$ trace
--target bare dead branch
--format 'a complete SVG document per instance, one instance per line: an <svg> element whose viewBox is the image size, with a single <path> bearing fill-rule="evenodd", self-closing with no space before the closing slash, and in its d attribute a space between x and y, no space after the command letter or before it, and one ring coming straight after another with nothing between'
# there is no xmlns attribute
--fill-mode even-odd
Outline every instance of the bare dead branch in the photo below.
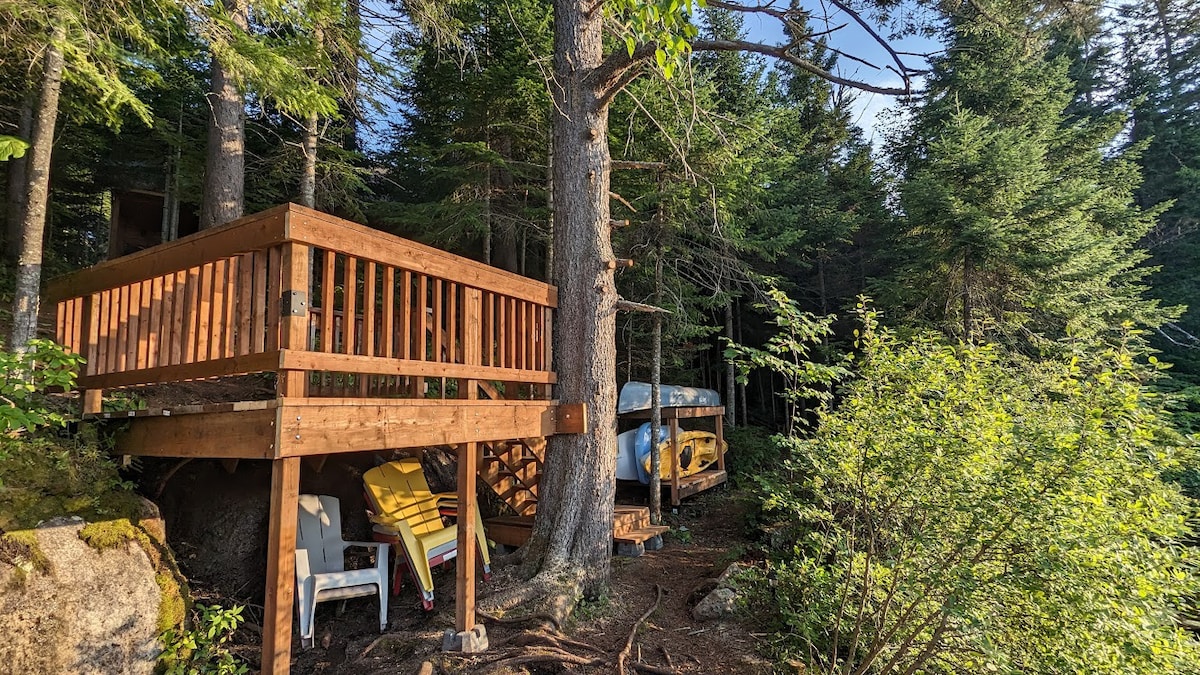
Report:
<svg viewBox="0 0 1200 675"><path fill-rule="evenodd" d="M805 71L822 78L834 84L850 87L873 93L895 96L912 95L911 76L907 68L898 73L905 85L900 88L878 86L859 80L838 76L804 58L798 56L790 52L787 46L776 46L742 40L698 40L691 43L694 51L738 51L763 54L786 62L796 66Z"/></svg>

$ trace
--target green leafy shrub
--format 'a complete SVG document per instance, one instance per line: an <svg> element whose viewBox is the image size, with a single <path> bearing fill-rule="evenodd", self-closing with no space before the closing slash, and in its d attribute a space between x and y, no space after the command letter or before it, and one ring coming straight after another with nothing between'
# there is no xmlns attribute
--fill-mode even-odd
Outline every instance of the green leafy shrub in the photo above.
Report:
<svg viewBox="0 0 1200 675"><path fill-rule="evenodd" d="M248 667L237 660L229 650L228 644L237 628L244 620L242 616L243 607L239 605L228 609L215 605L196 604L193 616L193 628L181 630L167 630L162 636L164 651L161 659L167 675L238 675L248 672Z"/></svg>
<svg viewBox="0 0 1200 675"><path fill-rule="evenodd" d="M832 385L849 375L845 360L832 364L822 364L810 360L810 356L823 340L832 334L832 316L818 317L804 311L782 291L772 288L768 293L769 302L755 306L773 313L772 322L780 328L761 349L738 344L725 338L724 357L737 368L739 382L746 385L748 374L755 369L766 368L783 376L785 386L781 395L787 407L788 433L792 434L796 425L803 422L801 415L806 405L813 402L820 403L830 401Z"/></svg>
<svg viewBox="0 0 1200 675"><path fill-rule="evenodd" d="M1178 625L1179 617L1199 585L1191 555L1181 543L1190 533L1196 505L1160 477L1192 457L1192 444L1171 427L1160 397L1143 386L1151 371L1123 346L1042 362L1023 360L992 347L951 345L933 334L900 339L869 325L861 338L861 370L837 407L823 412L813 438L789 438L790 460L761 487L766 514L785 529L787 543L753 578L752 602L768 611L778 657L803 661L810 671L822 673L1195 673L1200 662L1200 642Z"/></svg>
<svg viewBox="0 0 1200 675"><path fill-rule="evenodd" d="M47 396L47 391L51 389L69 390L74 387L78 367L82 362L82 358L68 352L61 346L51 341L38 339L30 342L26 352L12 352L0 350L0 404L0 433L11 434L20 430L32 431L43 426L64 426L67 418Z"/></svg>
<svg viewBox="0 0 1200 675"><path fill-rule="evenodd" d="M740 426L725 429L724 434L730 450L726 457L726 464L731 474L736 478L756 475L764 470L774 470L783 458L784 454L778 441L768 429L756 426Z"/></svg>

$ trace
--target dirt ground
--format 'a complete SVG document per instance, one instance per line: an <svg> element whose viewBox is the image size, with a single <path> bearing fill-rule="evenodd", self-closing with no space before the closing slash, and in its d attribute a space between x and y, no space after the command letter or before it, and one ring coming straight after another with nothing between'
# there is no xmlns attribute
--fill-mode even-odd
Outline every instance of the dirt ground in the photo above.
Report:
<svg viewBox="0 0 1200 675"><path fill-rule="evenodd" d="M758 654L766 635L757 633L740 618L717 622L697 622L691 617L692 606L714 586L714 578L747 552L746 518L729 491L717 490L688 501L679 514L668 516L673 531L666 536L664 548L636 558L614 557L611 592L606 598L582 604L559 635L595 649L573 644L565 650L595 664L581 666L554 659L535 663L502 666L494 662L510 656L554 653L531 646L515 647L528 639L536 626L529 623L495 623L484 620L491 648L486 654L469 657L441 652L441 634L453 624L454 568L435 571L437 607L433 613L423 613L411 584L402 588L399 596L391 598L389 631L381 637L375 626L376 604L368 599L318 605L315 648L303 651L294 643L293 674L417 673L425 660L433 664L433 673L464 673L487 672L503 674L581 673L614 673L616 659L638 619L655 603L657 586L662 588L661 603L639 628L627 660L677 673L770 673L772 665ZM236 651L252 665L258 664L257 607L248 609L249 627L238 632ZM481 597L519 582L512 567L495 570L490 582L479 587Z"/></svg>

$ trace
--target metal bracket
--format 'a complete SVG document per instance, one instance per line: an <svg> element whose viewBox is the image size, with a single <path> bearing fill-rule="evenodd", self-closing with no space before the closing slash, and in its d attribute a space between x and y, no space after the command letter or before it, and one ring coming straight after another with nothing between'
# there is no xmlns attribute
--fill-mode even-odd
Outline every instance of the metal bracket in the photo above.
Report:
<svg viewBox="0 0 1200 675"><path fill-rule="evenodd" d="M306 291L284 291L281 300L281 310L283 316L306 316L308 312Z"/></svg>

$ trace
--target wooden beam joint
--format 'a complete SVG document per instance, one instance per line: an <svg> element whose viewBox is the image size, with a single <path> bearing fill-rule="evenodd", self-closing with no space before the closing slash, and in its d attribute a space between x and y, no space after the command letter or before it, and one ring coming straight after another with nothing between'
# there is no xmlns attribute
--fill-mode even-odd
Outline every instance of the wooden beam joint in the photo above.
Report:
<svg viewBox="0 0 1200 675"><path fill-rule="evenodd" d="M587 432L587 410L585 404L578 403L576 404L560 404L555 409L555 434L582 434Z"/></svg>

